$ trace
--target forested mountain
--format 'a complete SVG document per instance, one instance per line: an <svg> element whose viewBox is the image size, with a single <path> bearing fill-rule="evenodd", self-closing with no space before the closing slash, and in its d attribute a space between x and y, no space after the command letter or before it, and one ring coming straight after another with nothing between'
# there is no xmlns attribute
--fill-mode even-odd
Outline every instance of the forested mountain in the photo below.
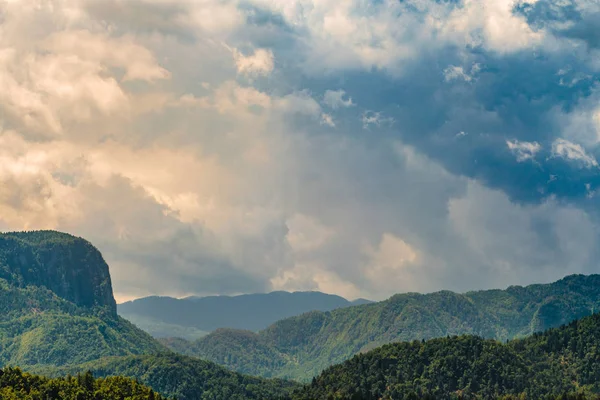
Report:
<svg viewBox="0 0 600 400"><path fill-rule="evenodd" d="M0 234L0 364L19 365L23 367L37 365L60 365L85 362L107 356L157 353L166 350L150 336L116 314L116 303L113 296L108 267L97 249L85 240L61 233L49 231Z"/></svg>
<svg viewBox="0 0 600 400"><path fill-rule="evenodd" d="M169 340L164 342L174 350L207 359L245 373L307 380L330 365L341 362L357 354L391 342L442 337L449 335L472 334L501 341L524 336L569 322L600 309L600 275L573 275L551 284L541 284L524 287L512 286L505 290L488 290L461 294L445 291L425 295L413 293L396 295L382 302L334 310L330 312L312 312L279 321L257 334L227 329L218 330L194 342Z"/></svg>
<svg viewBox="0 0 600 400"><path fill-rule="evenodd" d="M44 287L59 297L81 307L102 307L112 314L116 314L116 303L113 296L110 276L108 266L97 249L87 241L68 234L52 231L35 231L31 232L13 232L0 234L0 279L4 279L11 285L23 288L29 286Z"/></svg>
<svg viewBox="0 0 600 400"><path fill-rule="evenodd" d="M61 365L85 362L107 356L155 353L166 350L148 335L127 321L102 310L86 310L57 297L46 289L30 286L24 289L9 286L6 281L0 280L0 364L19 365L23 367L38 365Z"/></svg>
<svg viewBox="0 0 600 400"><path fill-rule="evenodd" d="M181 400L214 399L392 399L436 397L493 398L501 395L522 398L576 398L593 398L600 389L600 315L589 316L561 328L504 343L473 336L445 336L466 333L502 340L523 336L585 316L600 308L600 276L571 276L552 284L465 293L440 292L424 295L412 293L394 296L383 302L321 312L315 311L279 321L258 333L232 329L219 329L193 343L178 338L163 341L183 352L211 359L245 372L271 376L292 376L308 379L328 368L306 387L286 381L257 378L233 372L211 362L174 353L129 322L116 315L108 268L99 252L85 240L54 232L0 234L0 365L18 365L27 370L50 376L77 375L89 370L97 377L125 376L95 380L90 374L60 379L41 378L24 374L18 369L3 369L0 373L0 399L159 399L156 393ZM393 344L367 351L392 341L437 338ZM357 353L364 353L342 364L327 368L337 360L347 360ZM89 286L88 279L99 286Z"/></svg>
<svg viewBox="0 0 600 400"><path fill-rule="evenodd" d="M157 391L170 397L175 397L179 400L202 400L289 399L293 391L302 388L299 384L287 381L253 377L233 372L214 363L186 356L170 353L171 354L121 357L110 357L75 367L64 367L57 371L40 371L49 374L61 374L72 373L89 370L96 376L107 376L118 375L130 377L140 381Z"/></svg>
<svg viewBox="0 0 600 400"><path fill-rule="evenodd" d="M75 374L91 370L99 376L121 375L137 379L164 395L177 396L179 400L214 399L268 399L287 398L295 385L288 382L248 377L227 370L213 363L174 354L146 333L117 315L107 266L99 252L85 240L61 233L49 231L0 234L0 365L19 366L27 370L55 376L66 373ZM95 381L93 388L84 389L72 379L54 380L25 376L16 370L9 370L13 380L3 387L0 398L35 399L56 398L65 399L77 392L77 399L112 399L113 397L90 397L92 392L114 389L121 392L120 400L127 398L143 398L148 392L136 384L128 389L134 392L121 391L120 386L133 381L122 378ZM39 393L52 391L51 396L41 397ZM56 394L56 387L65 392ZM10 384L15 378L17 387Z"/></svg>
<svg viewBox="0 0 600 400"><path fill-rule="evenodd" d="M129 378L117 377L110 377L103 379L95 379L90 372L72 377L51 379L26 373L17 368L6 367L0 370L0 399L5 400L119 400L127 399L132 400L167 400L149 388Z"/></svg>
<svg viewBox="0 0 600 400"><path fill-rule="evenodd" d="M229 328L256 331L263 329L278 320L315 310L328 311L339 308L368 303L364 298L351 302L339 296L315 292L287 292L279 291L265 294L252 294L233 296L190 297L182 299L155 296L138 299L118 305L119 314L133 322L139 327L156 337L164 337L177 336L191 338L197 337L220 328Z"/></svg>
<svg viewBox="0 0 600 400"><path fill-rule="evenodd" d="M471 336L461 336L390 344L357 356L341 364L328 368L309 385L295 395L295 400L334 399L373 400L432 398L439 399L507 398L517 399L570 398L599 398L600 388L600 315L596 314L573 322L566 326L503 344L497 341Z"/></svg>
<svg viewBox="0 0 600 400"><path fill-rule="evenodd" d="M259 335L249 331L226 329L220 329L207 336L205 341L192 342L179 338L172 338L158 339L164 345L179 353L197 357L201 354L200 358L207 359L242 373L267 377L275 376L274 372L284 368L293 361L289 356L279 351Z"/></svg>

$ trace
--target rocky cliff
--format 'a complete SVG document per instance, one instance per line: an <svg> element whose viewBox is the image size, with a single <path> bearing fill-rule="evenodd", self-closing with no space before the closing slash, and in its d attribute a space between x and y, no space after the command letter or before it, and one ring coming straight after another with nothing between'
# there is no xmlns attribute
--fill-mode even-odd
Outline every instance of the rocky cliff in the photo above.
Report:
<svg viewBox="0 0 600 400"><path fill-rule="evenodd" d="M29 232L0 233L0 278L7 280L9 284L19 287L38 286L47 288L59 297L86 308L101 307L106 309L112 314L116 316L116 303L113 295L108 266L99 251L91 244L85 240L68 234L52 231L33 231Z"/></svg>

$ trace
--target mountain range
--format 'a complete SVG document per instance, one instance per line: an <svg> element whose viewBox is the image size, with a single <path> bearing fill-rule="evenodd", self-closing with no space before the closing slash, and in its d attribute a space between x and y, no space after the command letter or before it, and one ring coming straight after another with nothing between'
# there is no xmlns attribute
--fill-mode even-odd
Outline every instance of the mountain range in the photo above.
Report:
<svg viewBox="0 0 600 400"><path fill-rule="evenodd" d="M278 291L264 294L249 294L234 296L189 297L181 299L155 296L147 297L119 304L117 308L119 314L155 337L171 337L176 336L191 339L198 338L219 328L230 328L257 331L265 328L278 320L312 311L329 311L334 309L370 303L370 300L360 299L351 302L339 296L316 292L292 292Z"/></svg>
<svg viewBox="0 0 600 400"><path fill-rule="evenodd" d="M85 240L67 234L50 231L0 233L0 365L15 365L29 371L51 376L82 373L90 369L97 377L121 375L139 380L166 396L175 396L180 400L215 399L246 399L287 398L296 385L290 382L267 380L237 374L210 362L174 354L141 329L117 315L108 266L97 249ZM70 382L52 381L69 386Z"/></svg>
<svg viewBox="0 0 600 400"><path fill-rule="evenodd" d="M220 329L194 341L175 339L162 340L163 344L178 352L210 360L240 372L256 375L304 380L308 380L330 365L349 359L354 355L391 342L442 337L449 335L470 334L502 341L526 336L591 314L600 308L600 275L572 275L551 284L537 284L524 287L512 286L504 290L475 291L462 294L446 291L427 294L409 293L396 295L382 302L338 309L327 312L311 312L279 321L258 333L229 329Z"/></svg>
<svg viewBox="0 0 600 400"><path fill-rule="evenodd" d="M330 367L293 397L297 400L332 399L371 400L382 399L594 399L600 398L600 314L595 314L564 326L502 344L496 341L469 335L390 344L357 356L339 365Z"/></svg>
<svg viewBox="0 0 600 400"><path fill-rule="evenodd" d="M281 320L260 331L218 329L194 342L178 339L157 340L117 314L108 267L99 251L82 238L51 231L0 233L0 399L105 400L176 398L180 400L271 399L291 400L344 399L354 400L395 399L599 399L600 387L600 315L594 314L600 301L600 275L573 275L551 284L458 294L446 291L429 294L399 294L383 302L312 312ZM266 376L291 377L309 382L305 386L288 380L259 378L232 371L209 360L238 370ZM185 353L179 355L164 345Z"/></svg>

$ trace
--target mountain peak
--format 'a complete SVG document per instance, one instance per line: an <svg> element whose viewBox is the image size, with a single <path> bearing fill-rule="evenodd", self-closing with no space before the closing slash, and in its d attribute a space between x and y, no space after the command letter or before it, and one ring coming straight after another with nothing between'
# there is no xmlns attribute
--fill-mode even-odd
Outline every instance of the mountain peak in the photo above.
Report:
<svg viewBox="0 0 600 400"><path fill-rule="evenodd" d="M6 279L10 284L22 287L31 286L40 286L48 289L58 296L79 306L88 308L101 307L108 309L112 314L116 315L116 304L112 291L112 287L108 266L99 251L89 242L81 238L65 233L54 231L47 230L43 231L14 232L0 233L0 279Z"/></svg>

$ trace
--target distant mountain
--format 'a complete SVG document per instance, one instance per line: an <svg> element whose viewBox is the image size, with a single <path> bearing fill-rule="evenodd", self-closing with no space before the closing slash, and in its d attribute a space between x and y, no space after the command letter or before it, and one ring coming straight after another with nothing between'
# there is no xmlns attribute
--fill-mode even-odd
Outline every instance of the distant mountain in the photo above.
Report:
<svg viewBox="0 0 600 400"><path fill-rule="evenodd" d="M573 275L551 284L541 284L524 287L512 286L505 290L478 291L461 294L445 291L428 294L409 293L396 295L383 302L338 309L328 312L312 312L279 321L257 333L227 329L221 329L193 342L177 341L162 341L169 347L182 353L207 359L244 373L308 380L329 366L351 358L355 354L367 351L384 344L403 340L426 339L461 334L471 334L503 341L528 335L578 319L600 309L600 275Z"/></svg>
<svg viewBox="0 0 600 400"><path fill-rule="evenodd" d="M118 305L118 313L156 337L178 336L188 338L198 337L220 328L229 328L258 331L281 319L311 311L329 311L334 309L369 303L369 300L359 299L352 302L339 296L315 292L288 292L278 291L266 294L251 294L232 296L189 297L182 299L152 296L124 303Z"/></svg>
<svg viewBox="0 0 600 400"><path fill-rule="evenodd" d="M505 344L472 336L463 336L390 344L357 356L343 363L327 369L302 390L295 394L294 400L333 399L468 399L596 399L600 397L600 315L596 314L573 322L568 325L520 340L514 340Z"/></svg>
<svg viewBox="0 0 600 400"><path fill-rule="evenodd" d="M175 354L133 324L117 315L108 267L98 250L85 240L67 234L51 231L0 233L0 365L17 365L26 370L52 376L82 373L90 369L98 376L124 375L142 382L161 394L181 400L209 399L214 400L245 399L287 399L297 384L288 382L250 377L235 373L213 363ZM67 379L49 380L23 375L14 370L0 371L0 399L84 399L91 398L112 399L110 391L118 398L151 398L149 392L133 381L120 377L106 381L93 382L84 375L81 382ZM92 390L95 384L97 388L93 397L86 397L85 393ZM111 386L105 389L104 382Z"/></svg>
<svg viewBox="0 0 600 400"><path fill-rule="evenodd" d="M126 319L155 338L159 339L168 338L182 338L188 340L194 340L205 336L210 332L203 331L194 327L190 327L167 323L147 317L134 314L126 314L121 316Z"/></svg>
<svg viewBox="0 0 600 400"><path fill-rule="evenodd" d="M353 305L361 305L374 303L374 301L362 298L358 298L360 299L356 299L350 302L352 306ZM317 310L320 311L324 311L322 310Z"/></svg>

